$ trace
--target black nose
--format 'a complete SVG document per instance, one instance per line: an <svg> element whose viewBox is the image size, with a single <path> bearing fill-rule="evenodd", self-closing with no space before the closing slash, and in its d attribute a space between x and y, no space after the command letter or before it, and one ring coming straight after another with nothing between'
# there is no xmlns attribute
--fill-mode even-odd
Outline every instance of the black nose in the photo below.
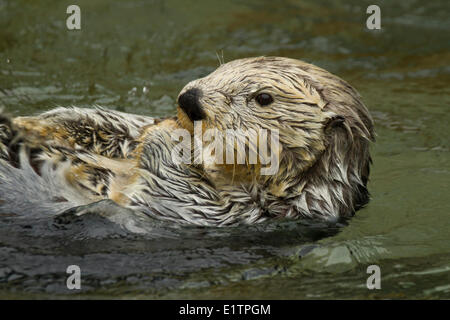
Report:
<svg viewBox="0 0 450 320"><path fill-rule="evenodd" d="M184 111L192 121L201 120L205 119L206 115L199 101L201 97L202 93L201 89L193 88L188 90L178 97L178 103L180 107Z"/></svg>

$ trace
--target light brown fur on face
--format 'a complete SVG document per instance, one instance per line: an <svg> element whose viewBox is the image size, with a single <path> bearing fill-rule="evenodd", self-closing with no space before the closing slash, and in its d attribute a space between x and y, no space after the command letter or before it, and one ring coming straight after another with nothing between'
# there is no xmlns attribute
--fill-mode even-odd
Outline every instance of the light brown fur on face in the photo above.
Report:
<svg viewBox="0 0 450 320"><path fill-rule="evenodd" d="M67 207L87 203L101 199L111 199L119 204L145 213L153 217L185 224L219 226L243 223L250 224L274 218L314 218L332 221L352 215L369 201L367 186L370 164L369 143L374 140L373 122L358 93L343 80L316 66L297 60L278 57L258 57L236 60L222 65L210 75L187 84L180 93L176 119L172 118L161 121L152 118L103 109L58 108L35 117L20 117L10 121L0 116L0 199L13 207L16 202L15 192L23 194L30 193L27 198L35 207L45 203L47 210L54 198L65 199ZM263 163L250 164L247 152L244 164L219 164L211 160L215 141L203 142L202 164L175 163L171 153L177 142L171 137L174 130L183 128L194 134L194 118L201 118L202 133L211 128L224 133L229 129L246 131L263 129L279 131L279 145L270 144L268 152L272 151L280 167L271 175L262 175ZM269 94L273 101L263 107L256 98L262 93ZM26 179L30 180L31 190L19 183ZM193 90L200 94L186 98L185 93ZM255 148L244 139L247 148Z"/></svg>
<svg viewBox="0 0 450 320"><path fill-rule="evenodd" d="M346 183L347 170L355 169L353 180L361 180L361 187L367 180L369 161L368 143L374 139L372 119L356 91L344 81L322 69L298 60L274 57L261 57L233 61L221 66L211 74L204 78L192 81L182 90L181 94L192 88L200 89L202 93L200 104L204 109L206 116L204 127L209 128L242 130L255 129L278 129L280 136L280 168L275 176L258 176L258 166L229 165L220 165L214 164L204 170L214 172L214 180L226 185L237 178L239 182L245 181L250 176L254 178L250 183L264 185L269 193L276 197L291 197L302 192L307 184L306 180L325 179L324 183L335 183L340 180ZM269 106L261 106L254 100L257 93L268 93L275 99ZM179 108L179 124L192 131L192 124L185 113ZM341 197L351 197L343 190ZM316 186L317 191L323 187Z"/></svg>

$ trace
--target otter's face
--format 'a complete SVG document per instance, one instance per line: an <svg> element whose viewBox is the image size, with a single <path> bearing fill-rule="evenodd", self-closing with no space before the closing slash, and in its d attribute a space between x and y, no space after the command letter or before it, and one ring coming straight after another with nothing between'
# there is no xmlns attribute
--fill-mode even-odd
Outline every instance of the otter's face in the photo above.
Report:
<svg viewBox="0 0 450 320"><path fill-rule="evenodd" d="M303 172L313 165L326 148L326 126L340 114L326 107L330 101L323 97L323 90L329 90L331 99L334 91L338 91L340 86L347 86L342 80L317 67L293 59L273 57L261 57L236 60L220 66L216 71L205 77L188 83L179 95L178 119L181 126L193 132L193 122L202 120L203 130L216 128L223 132L228 129L239 130L279 130L279 169L272 178L279 184L284 180L287 185L282 190L288 188L293 177L300 178ZM221 167L227 172L227 166ZM236 171L236 165L231 169Z"/></svg>

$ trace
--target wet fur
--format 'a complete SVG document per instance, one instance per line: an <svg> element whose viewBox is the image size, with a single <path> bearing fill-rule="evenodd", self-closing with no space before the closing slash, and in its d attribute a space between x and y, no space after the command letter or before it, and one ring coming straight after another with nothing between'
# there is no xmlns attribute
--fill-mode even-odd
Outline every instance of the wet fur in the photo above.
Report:
<svg viewBox="0 0 450 320"><path fill-rule="evenodd" d="M56 213L63 209L104 199L111 199L120 205L140 211L157 218L187 224L218 226L245 223L249 224L282 217L293 218L317 218L331 221L350 216L369 201L367 187L370 163L369 145L374 139L373 124L369 113L355 90L344 81L322 69L297 60L273 57L260 57L237 60L223 65L207 77L193 81L184 88L181 93L191 88L200 88L203 93L201 100L206 115L203 128L234 129L278 129L280 133L279 171L273 176L261 176L258 165L219 165L215 164L193 165L177 164L172 161L171 151L176 143L170 136L174 129L185 128L192 132L193 124L180 108L177 118L161 120L104 109L59 108L34 117L0 117L0 210L30 210ZM254 100L255 93L268 92L275 98L271 106L261 107Z"/></svg>

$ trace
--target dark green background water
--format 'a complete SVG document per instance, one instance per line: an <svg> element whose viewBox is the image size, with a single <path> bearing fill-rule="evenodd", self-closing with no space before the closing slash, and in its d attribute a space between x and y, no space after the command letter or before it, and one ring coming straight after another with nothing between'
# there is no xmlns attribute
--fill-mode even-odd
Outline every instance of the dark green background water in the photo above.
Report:
<svg viewBox="0 0 450 320"><path fill-rule="evenodd" d="M68 31L65 24L67 6L74 1L0 1L0 106L15 115L36 113L60 105L90 106L96 104L128 112L159 116L174 114L176 95L188 81L207 74L218 66L217 54L228 61L236 58L263 55L288 56L316 64L340 76L357 88L376 121L377 142L372 149L374 164L369 187L373 201L335 235L327 237L295 223L229 230L180 230L170 237L142 239L114 234L90 237L81 229L66 236L52 230L47 222L25 225L7 220L0 223L0 298L42 297L223 298L450 298L450 217L449 187L450 175L449 136L450 86L450 5L448 1L376 1L381 8L382 30L366 30L366 8L375 1L138 1L76 1L81 8L81 31ZM65 268L70 264L79 264L82 270L82 290L76 294L65 289ZM381 267L381 290L367 290L366 267L375 263Z"/></svg>

